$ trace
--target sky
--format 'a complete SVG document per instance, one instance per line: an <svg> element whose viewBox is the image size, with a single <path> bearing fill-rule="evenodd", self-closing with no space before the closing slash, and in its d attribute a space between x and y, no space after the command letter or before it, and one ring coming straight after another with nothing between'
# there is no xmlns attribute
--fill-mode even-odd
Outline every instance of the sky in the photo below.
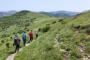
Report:
<svg viewBox="0 0 90 60"><path fill-rule="evenodd" d="M87 10L89 10L90 8L90 0L0 0L0 11L4 11L17 10L17 11L24 10L37 11L48 11L46 12L53 11L58 11L62 10L69 11L81 12Z"/></svg>

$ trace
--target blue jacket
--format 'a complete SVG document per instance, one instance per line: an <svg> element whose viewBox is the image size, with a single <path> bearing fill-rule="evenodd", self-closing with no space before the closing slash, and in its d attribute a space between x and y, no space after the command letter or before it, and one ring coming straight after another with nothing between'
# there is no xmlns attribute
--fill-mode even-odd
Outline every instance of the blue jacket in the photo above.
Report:
<svg viewBox="0 0 90 60"><path fill-rule="evenodd" d="M26 33L24 31L22 34L22 39L25 40L26 40Z"/></svg>

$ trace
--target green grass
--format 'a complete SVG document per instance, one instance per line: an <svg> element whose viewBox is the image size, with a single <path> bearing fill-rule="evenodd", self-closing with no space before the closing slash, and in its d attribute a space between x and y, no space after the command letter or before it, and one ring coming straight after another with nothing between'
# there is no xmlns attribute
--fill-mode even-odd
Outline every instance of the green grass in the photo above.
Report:
<svg viewBox="0 0 90 60"><path fill-rule="evenodd" d="M26 31L27 32L27 36L28 36L28 32L31 30L33 30L34 34L36 32L38 32L39 35L37 39L35 38L34 37L34 41L30 43L30 46L26 47L20 52L16 55L15 60L62 60L66 59L73 60L82 60L83 56L81 52L80 51L79 46L81 46L85 47L85 49L84 53L86 54L90 54L89 52L90 50L90 43L89 38L90 40L90 35L86 33L90 30L89 27L90 29L89 24L90 26L90 16L89 18L90 12L84 13L81 14L74 18L66 19L65 19L61 21L59 21L60 19L53 17L49 17L45 15L40 14L32 12L20 12L15 15L9 17L5 17L1 18L1 23L0 28L1 26L0 32L1 30L0 35L0 42L1 40L0 47L0 51L3 51L1 52L0 53L0 58L1 60L5 60L6 57L11 53L8 53L14 51L14 47L12 45L13 40L9 37L13 37L15 33L18 33L21 39L21 35L22 31ZM8 51L5 45L6 43L10 43L10 47ZM59 37L61 38L58 38L59 40L56 39L57 35L57 34L61 35ZM80 28L79 29L76 27L80 26ZM30 37L27 37L27 41L29 38ZM79 31L79 33L76 32ZM1 42L5 41L4 42L4 43ZM68 58L65 57L69 56L68 57ZM8 24L7 26L5 25ZM22 42L21 45L22 47Z"/></svg>

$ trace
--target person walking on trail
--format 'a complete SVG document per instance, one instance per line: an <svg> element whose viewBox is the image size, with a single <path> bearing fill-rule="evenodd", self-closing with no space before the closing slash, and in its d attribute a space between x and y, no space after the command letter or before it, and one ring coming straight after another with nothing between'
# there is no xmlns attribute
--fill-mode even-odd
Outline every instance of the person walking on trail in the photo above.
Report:
<svg viewBox="0 0 90 60"><path fill-rule="evenodd" d="M16 34L14 38L14 40L13 47L15 44L15 52L18 52L20 47L20 40L17 34Z"/></svg>
<svg viewBox="0 0 90 60"><path fill-rule="evenodd" d="M32 29L30 33L29 31L29 36L30 40L29 38L29 44L31 40L32 43L33 37Z"/></svg>
<svg viewBox="0 0 90 60"><path fill-rule="evenodd" d="M23 32L22 35L23 44L25 47L26 41L26 32Z"/></svg>
<svg viewBox="0 0 90 60"><path fill-rule="evenodd" d="M35 33L36 37L37 39L38 37L38 32Z"/></svg>

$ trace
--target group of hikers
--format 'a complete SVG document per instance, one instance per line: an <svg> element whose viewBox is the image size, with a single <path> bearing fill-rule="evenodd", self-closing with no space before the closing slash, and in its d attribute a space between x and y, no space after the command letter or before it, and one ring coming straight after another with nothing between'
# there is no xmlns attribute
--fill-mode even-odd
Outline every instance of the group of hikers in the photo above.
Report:
<svg viewBox="0 0 90 60"><path fill-rule="evenodd" d="M15 52L19 51L20 46L20 42L21 40L18 35L17 33L14 38L14 41L13 46L15 46ZM22 33L22 39L24 47L26 45L26 41L27 35L25 31ZM28 43L32 42L33 38L33 34L32 30L31 30L28 35L29 35L29 38Z"/></svg>

